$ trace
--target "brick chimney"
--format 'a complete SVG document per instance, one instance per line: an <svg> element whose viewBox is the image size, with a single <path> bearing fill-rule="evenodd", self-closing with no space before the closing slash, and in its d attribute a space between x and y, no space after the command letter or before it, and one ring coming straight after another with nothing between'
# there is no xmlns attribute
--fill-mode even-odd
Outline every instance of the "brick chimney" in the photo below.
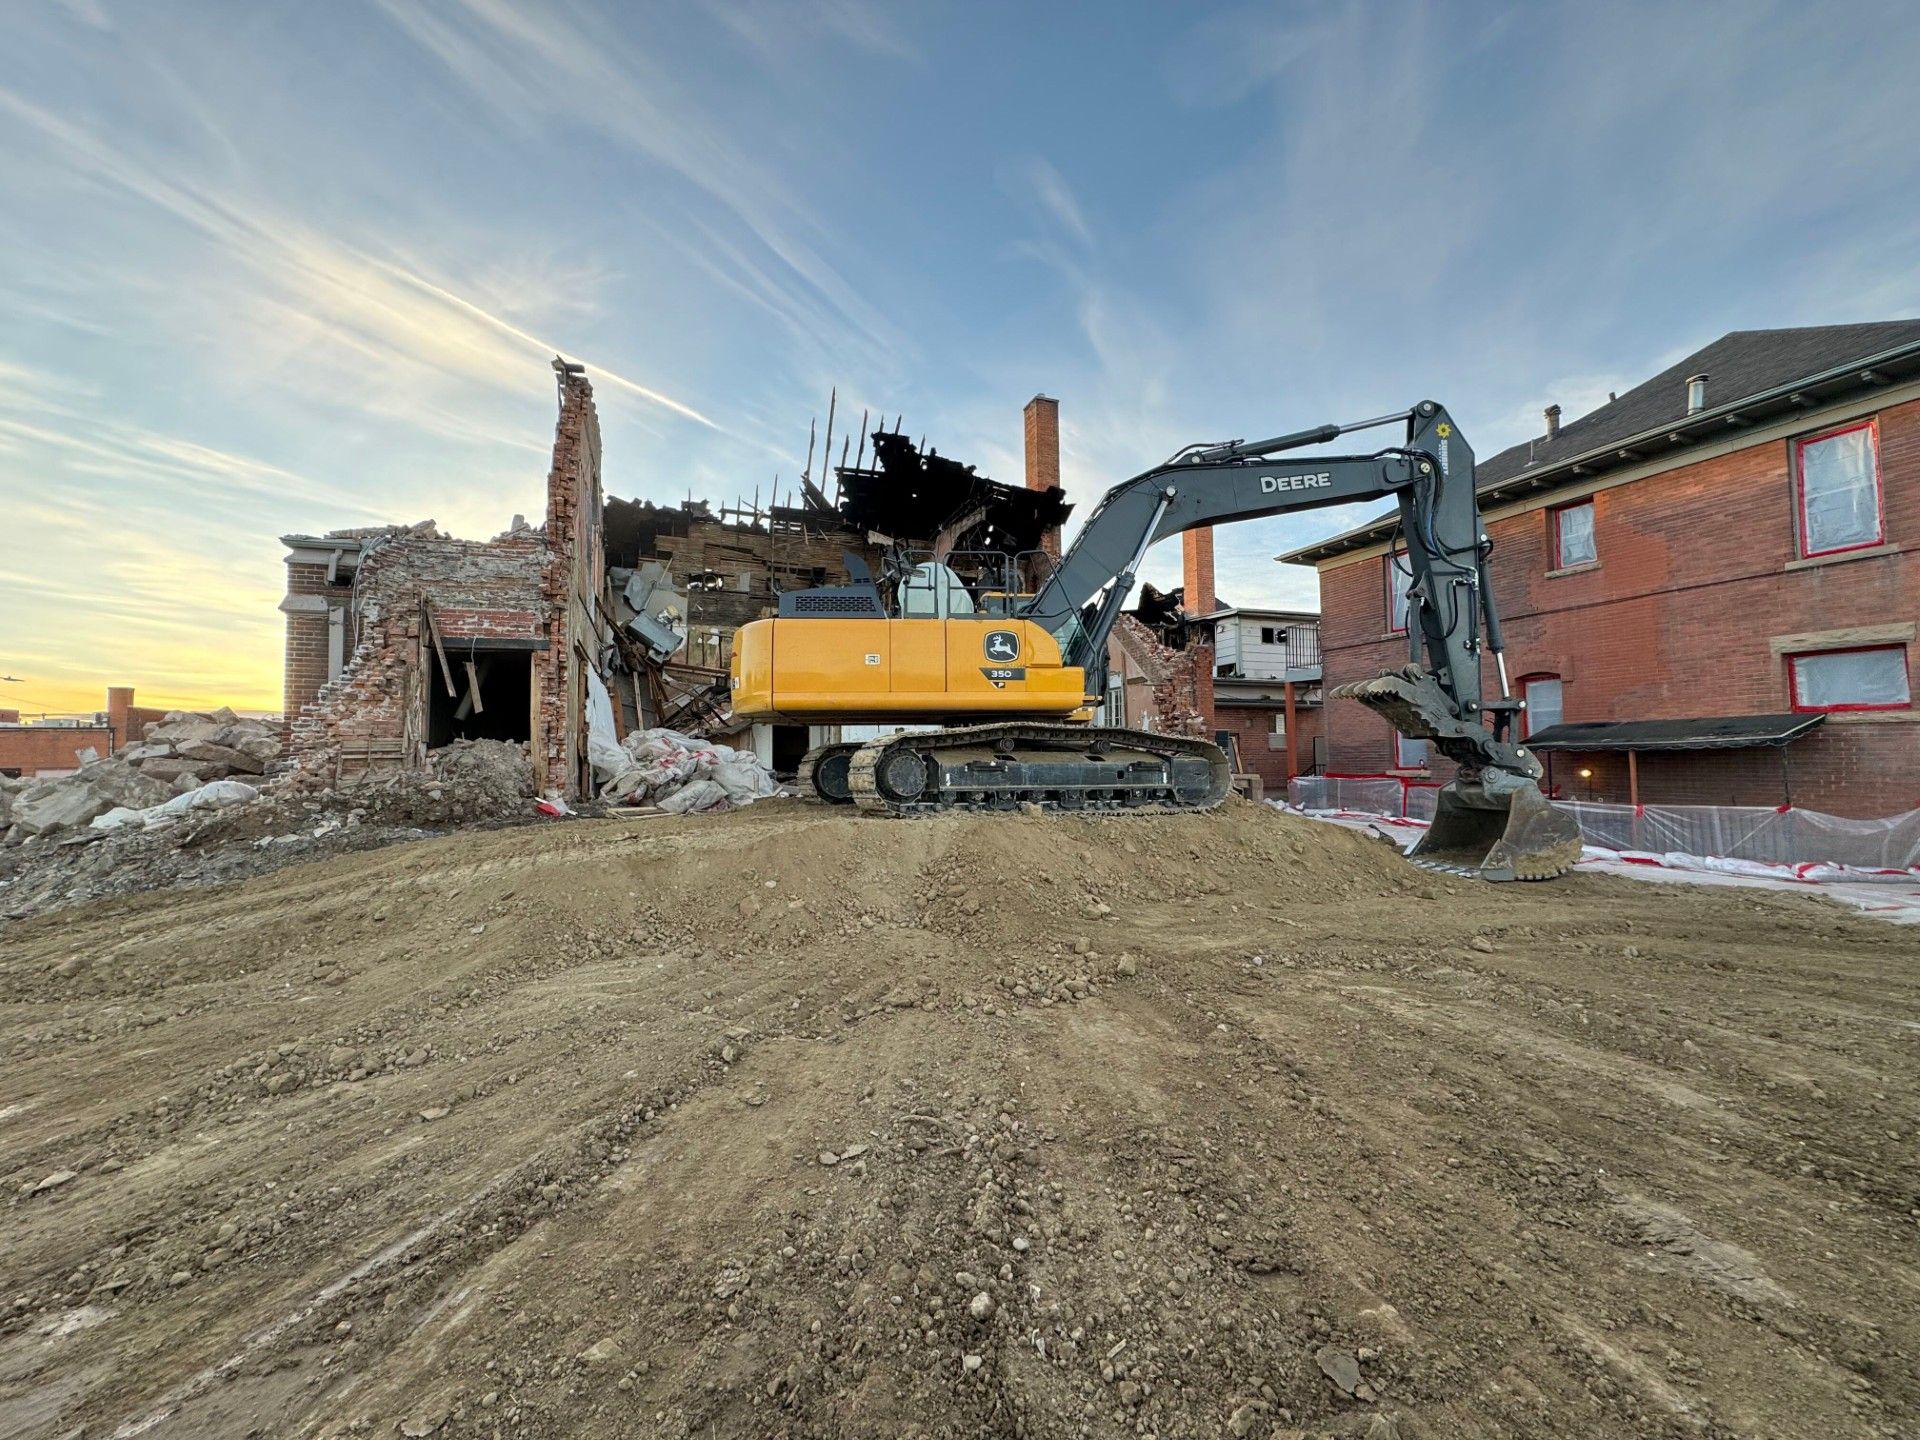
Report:
<svg viewBox="0 0 1920 1440"><path fill-rule="evenodd" d="M1190 619L1211 613L1219 608L1215 587L1214 550L1212 526L1183 532L1183 610ZM1194 715L1200 738L1212 739L1216 724L1214 685L1215 650L1210 629L1192 627L1182 659L1192 674Z"/></svg>
<svg viewBox="0 0 1920 1440"><path fill-rule="evenodd" d="M1043 491L1060 486L1058 400L1038 393L1026 404L1024 417L1025 485L1031 491ZM1057 560L1061 552L1061 536L1057 527L1042 536L1041 549Z"/></svg>
<svg viewBox="0 0 1920 1440"><path fill-rule="evenodd" d="M1546 428L1545 432L1546 438L1550 440L1556 437L1559 431L1561 418L1561 407L1556 403L1546 407L1544 414Z"/></svg>
<svg viewBox="0 0 1920 1440"><path fill-rule="evenodd" d="M1218 608L1215 589L1214 552L1212 526L1187 531L1182 535L1183 558L1184 611L1189 618L1211 613Z"/></svg>
<svg viewBox="0 0 1920 1440"><path fill-rule="evenodd" d="M107 691L107 712L112 735L112 749L118 752L136 739L128 734L129 721L135 693L133 687L109 687Z"/></svg>

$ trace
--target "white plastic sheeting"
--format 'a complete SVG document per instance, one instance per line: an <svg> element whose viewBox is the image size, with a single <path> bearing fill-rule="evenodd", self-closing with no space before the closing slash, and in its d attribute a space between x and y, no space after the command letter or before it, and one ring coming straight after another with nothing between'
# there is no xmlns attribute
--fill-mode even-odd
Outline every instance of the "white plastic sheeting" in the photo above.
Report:
<svg viewBox="0 0 1920 1440"><path fill-rule="evenodd" d="M91 829L109 830L127 827L156 828L174 823L191 811L215 809L252 802L261 793L253 786L236 780L222 779L189 790L155 806L143 808L117 807L93 819Z"/></svg>
<svg viewBox="0 0 1920 1440"><path fill-rule="evenodd" d="M1812 893L1876 918L1898 924L1920 926L1920 873L1857 870L1829 864L1767 865L1758 862L1676 854L1661 855L1616 851L1590 845L1584 847L1576 869L1582 873L1602 873L1643 881L1765 888L1785 892ZM1428 822L1350 812L1302 811L1273 800L1275 806L1386 839L1406 851L1426 829Z"/></svg>
<svg viewBox="0 0 1920 1440"><path fill-rule="evenodd" d="M1587 844L1614 851L1707 857L1772 866L1829 865L1860 871L1906 871L1920 869L1920 810L1881 819L1850 819L1799 808L1629 805L1559 802L1561 808L1575 815Z"/></svg>
<svg viewBox="0 0 1920 1440"><path fill-rule="evenodd" d="M1903 877L1920 872L1920 809L1881 819L1851 819L1799 808L1627 805L1558 801L1556 805L1576 819L1586 846L1674 865L1693 859L1786 868L1825 867L1860 875L1883 873ZM1432 819L1437 790L1430 785L1387 777L1298 777L1289 786L1289 802L1297 808L1329 814L1369 815L1424 821Z"/></svg>
<svg viewBox="0 0 1920 1440"><path fill-rule="evenodd" d="M589 667L587 671L588 690L587 735L588 756L595 778L603 784L627 767L627 755L618 741L613 707L610 695L599 675Z"/></svg>
<svg viewBox="0 0 1920 1440"><path fill-rule="evenodd" d="M639 805L650 804L675 813L692 813L746 805L779 792L770 770L751 752L710 743L663 727L630 734L622 745L622 768L602 786L601 797L616 803Z"/></svg>
<svg viewBox="0 0 1920 1440"><path fill-rule="evenodd" d="M1389 776L1331 776L1295 777L1289 784L1288 801L1298 808L1430 820L1435 812L1437 783Z"/></svg>

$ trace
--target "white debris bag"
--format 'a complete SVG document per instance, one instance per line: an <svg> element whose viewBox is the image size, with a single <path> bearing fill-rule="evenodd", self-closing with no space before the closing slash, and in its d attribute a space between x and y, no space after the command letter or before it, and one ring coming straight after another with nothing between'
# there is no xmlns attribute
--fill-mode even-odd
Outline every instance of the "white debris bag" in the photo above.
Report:
<svg viewBox="0 0 1920 1440"><path fill-rule="evenodd" d="M183 793L157 805L141 809L117 807L91 821L91 829L110 830L126 827L155 828L173 823L191 811L216 809L248 803L258 798L260 792L253 785L225 778Z"/></svg>
<svg viewBox="0 0 1920 1440"><path fill-rule="evenodd" d="M707 742L666 728L655 728L629 735L623 743L621 768L601 789L601 798L623 804L653 804L674 813L694 813L747 805L780 792L771 772L753 753Z"/></svg>
<svg viewBox="0 0 1920 1440"><path fill-rule="evenodd" d="M657 801L659 808L674 813L692 813L726 808L729 798L723 786L713 780L699 779L682 786Z"/></svg>

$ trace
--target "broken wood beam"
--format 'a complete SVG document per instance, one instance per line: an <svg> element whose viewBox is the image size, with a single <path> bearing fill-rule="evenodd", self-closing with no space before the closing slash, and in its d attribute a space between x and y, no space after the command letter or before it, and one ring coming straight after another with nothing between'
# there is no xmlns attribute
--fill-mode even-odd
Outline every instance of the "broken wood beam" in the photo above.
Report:
<svg viewBox="0 0 1920 1440"><path fill-rule="evenodd" d="M434 652L438 659L448 697L456 697L458 693L444 649L434 606L430 597L422 596L423 613Z"/></svg>

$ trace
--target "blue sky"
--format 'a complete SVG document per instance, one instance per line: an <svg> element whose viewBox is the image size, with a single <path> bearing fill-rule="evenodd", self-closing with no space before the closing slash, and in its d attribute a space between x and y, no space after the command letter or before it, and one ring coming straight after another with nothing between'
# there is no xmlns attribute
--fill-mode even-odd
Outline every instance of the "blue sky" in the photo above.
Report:
<svg viewBox="0 0 1920 1440"><path fill-rule="evenodd" d="M91 709L107 683L135 683L150 702L278 706L282 532L426 518L480 538L541 507L556 348L590 366L602 408L608 489L624 496L729 498L795 475L830 387L998 478L1020 478L1020 407L1038 390L1061 398L1066 482L1084 512L1100 491L1189 441L1264 434L1442 399L1483 456L1536 433L1550 400L1571 418L1726 330L1920 315L1920 160L1909 99L1920 58L1920 5L1086 4L752 0L732 5L508 0L0 1L0 514L0 674L0 704ZM1221 592L1236 603L1311 603L1312 572L1272 564L1274 553L1358 518L1325 512L1220 531ZM1167 545L1147 576L1171 584L1179 555Z"/></svg>

